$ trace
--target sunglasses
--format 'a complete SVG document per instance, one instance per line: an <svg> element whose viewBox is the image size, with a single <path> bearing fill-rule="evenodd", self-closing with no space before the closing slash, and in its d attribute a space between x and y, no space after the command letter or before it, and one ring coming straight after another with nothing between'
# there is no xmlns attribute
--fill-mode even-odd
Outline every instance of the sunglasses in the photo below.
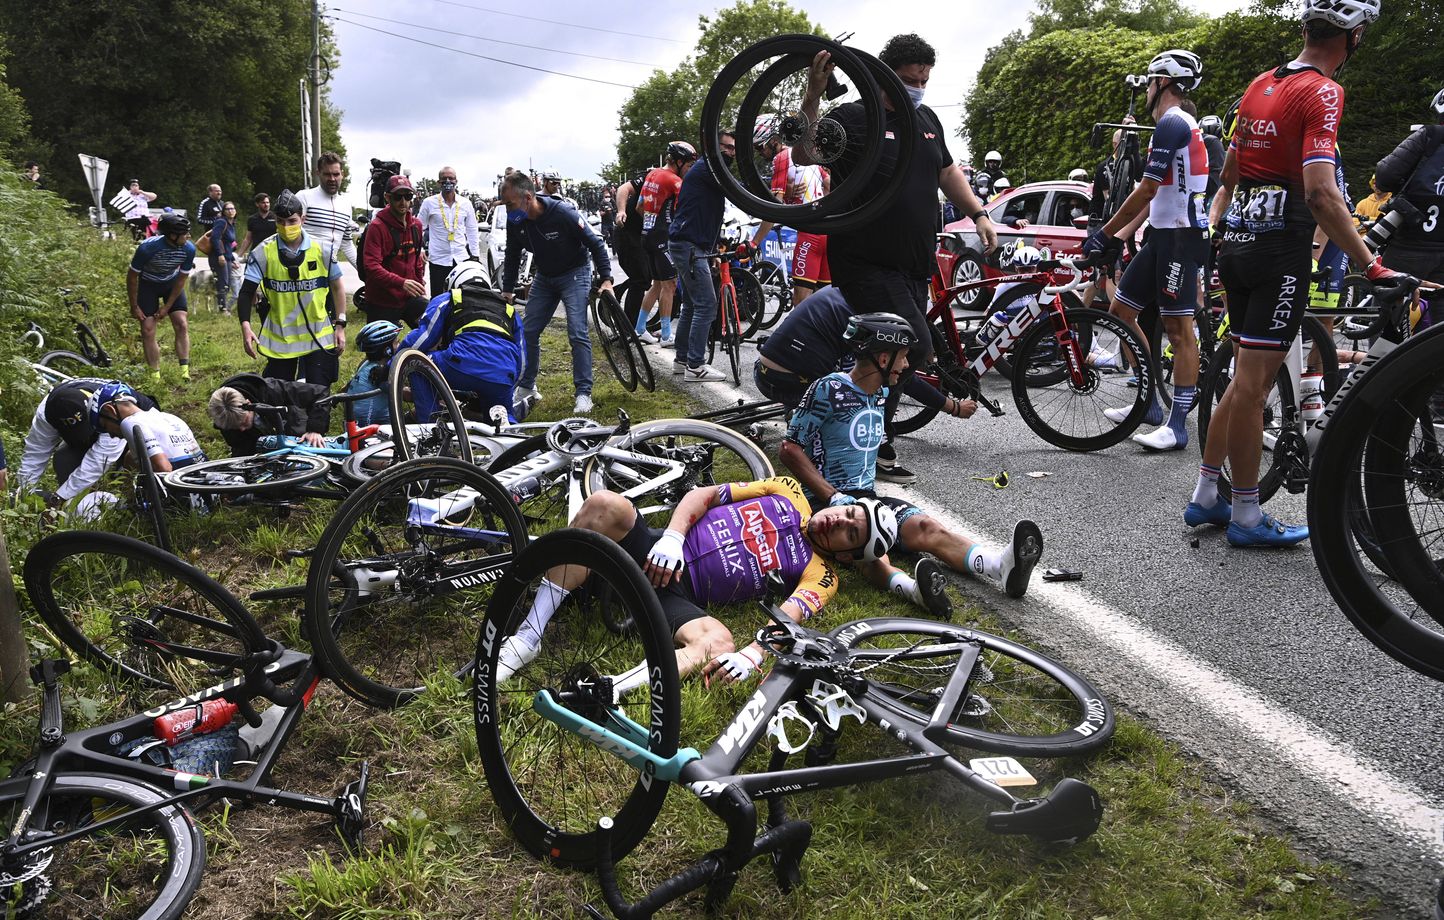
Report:
<svg viewBox="0 0 1444 920"><path fill-rule="evenodd" d="M414 200L414 194L410 192L402 192L400 193L393 193L391 196L392 200Z"/></svg>

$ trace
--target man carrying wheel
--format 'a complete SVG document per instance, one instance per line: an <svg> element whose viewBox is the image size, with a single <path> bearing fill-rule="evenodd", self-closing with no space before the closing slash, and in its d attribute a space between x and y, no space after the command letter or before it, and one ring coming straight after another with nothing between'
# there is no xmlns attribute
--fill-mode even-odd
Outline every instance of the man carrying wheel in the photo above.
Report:
<svg viewBox="0 0 1444 920"><path fill-rule="evenodd" d="M1374 258L1354 228L1349 206L1338 189L1335 172L1337 134L1345 92L1331 77L1358 48L1367 26L1379 18L1380 0L1306 0L1303 15L1304 49L1296 60L1256 77L1243 97L1210 222L1225 227L1218 271L1226 290L1232 337L1238 346L1234 377L1211 418L1198 483L1184 513L1185 524L1227 527L1227 542L1236 547L1283 547L1308 539L1308 527L1286 525L1261 511L1258 486L1265 401L1300 326L1308 302L1312 242L1316 224L1377 284L1386 285L1406 279ZM1231 506L1219 499L1218 481L1224 460L1230 462L1234 499Z"/></svg>
<svg viewBox="0 0 1444 920"><path fill-rule="evenodd" d="M1127 229L1146 207L1153 230L1144 246L1130 263L1117 286L1110 310L1145 343L1149 341L1137 321L1144 309L1157 309L1173 351L1173 404L1166 424L1151 432L1134 434L1131 439L1150 451L1181 450L1188 444L1186 420L1194 400L1199 374L1199 352L1193 318L1198 308L1199 271L1208 257L1208 224L1205 202L1209 176L1209 159L1197 121L1180 106L1201 81L1203 65L1197 55L1183 49L1160 52L1148 66L1147 110L1157 122L1140 182L1106 224L1091 234L1082 247L1086 256L1101 255L1110 265L1121 254ZM1157 425L1165 419L1156 392L1144 423ZM1113 422L1124 422L1132 408L1106 408L1103 414Z"/></svg>
<svg viewBox="0 0 1444 920"><path fill-rule="evenodd" d="M708 605L764 598L774 572L792 593L779 607L797 623L817 615L837 590L837 576L829 559L870 561L884 557L897 538L897 521L891 509L880 501L864 498L853 504L812 511L797 480L779 477L753 482L707 486L690 491L677 506L665 530L652 529L628 499L612 491L595 491L583 504L570 525L598 532L618 542L642 567L659 596L668 625L675 637L678 672L684 675L702 666L704 677L729 683L752 676L764 659L764 649L754 642L738 652L729 627L703 609ZM502 682L537 656L547 623L569 594L585 580L589 571L570 565L550 569L522 626L502 643L497 679ZM630 672L617 680L616 693L644 683L646 674Z"/></svg>
<svg viewBox="0 0 1444 920"><path fill-rule="evenodd" d="M882 416L888 387L894 387L907 366L907 353L916 341L908 322L895 314L871 313L851 317L841 338L858 358L850 373L837 372L821 377L809 387L789 425L779 453L784 464L802 482L810 502L845 507L863 499L876 499L891 507L898 520L897 550L935 555L952 568L992 582L1014 599L1026 593L1030 574L1042 553L1042 535L1034 521L1019 521L1010 547L986 547L952 532L916 506L900 498L875 496L875 454L882 441ZM870 582L945 618L952 608L943 590L946 581L937 562L929 556L918 563L915 580L883 557L857 564Z"/></svg>
<svg viewBox="0 0 1444 920"><path fill-rule="evenodd" d="M832 282L855 308L895 313L908 320L918 340L908 358L911 367L925 367L931 356L931 341L925 321L929 303L929 280L935 268L935 228L939 189L972 219L988 253L996 247L996 230L947 148L944 129L933 111L921 103L937 57L931 45L913 33L892 37L878 55L883 64L893 69L908 91L908 100L893 100L884 95L882 101L888 113L880 163L871 184L874 194L893 172L897 156L898 105L913 105L917 141L891 215L863 228L828 234L828 255ZM802 110L811 125L818 122L819 106L833 68L830 52L820 51L813 60ZM849 138L863 138L867 128L863 105L854 101L831 110L828 117L839 124ZM878 478L905 483L915 481L916 475L899 464L888 436L878 452ZM831 165L834 188L844 182L855 160L857 144L851 144ZM802 167L819 162L805 138L792 148L792 162ZM899 387L889 395L886 416L889 430L902 392Z"/></svg>

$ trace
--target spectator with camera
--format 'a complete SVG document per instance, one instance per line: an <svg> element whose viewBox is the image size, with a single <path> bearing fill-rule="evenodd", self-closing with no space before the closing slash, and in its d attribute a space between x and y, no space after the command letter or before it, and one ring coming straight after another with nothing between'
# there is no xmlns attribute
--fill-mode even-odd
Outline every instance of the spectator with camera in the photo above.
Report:
<svg viewBox="0 0 1444 920"><path fill-rule="evenodd" d="M1431 282L1444 282L1444 193L1444 103L1444 89L1432 99L1431 108L1436 124L1422 126L1411 134L1390 154L1378 163L1374 184L1376 191L1394 193L1382 216L1366 238L1376 248L1385 241L1390 242L1383 254L1383 266Z"/></svg>

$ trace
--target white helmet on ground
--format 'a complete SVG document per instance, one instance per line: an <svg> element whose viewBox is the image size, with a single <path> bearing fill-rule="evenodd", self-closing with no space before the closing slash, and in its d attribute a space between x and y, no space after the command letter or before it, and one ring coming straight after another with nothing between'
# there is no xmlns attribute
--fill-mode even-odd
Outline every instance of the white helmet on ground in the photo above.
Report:
<svg viewBox="0 0 1444 920"><path fill-rule="evenodd" d="M886 555L896 541L898 534L898 525L896 515L892 508L875 498L859 498L856 503L866 512L868 531L864 545L857 552L864 561L876 560Z"/></svg>
<svg viewBox="0 0 1444 920"><path fill-rule="evenodd" d="M464 261L457 264L450 272L447 277L447 289L451 290L468 283L481 284L490 287L490 280L484 267L477 261Z"/></svg>
<svg viewBox="0 0 1444 920"><path fill-rule="evenodd" d="M1086 170L1082 168L1076 168L1071 170L1068 176L1070 181L1084 182L1088 182L1088 175Z"/></svg>
<svg viewBox="0 0 1444 920"><path fill-rule="evenodd" d="M984 157L984 163L988 166L1000 165L1002 160L1002 156L1000 152L995 150L991 150L986 153Z"/></svg>
<svg viewBox="0 0 1444 920"><path fill-rule="evenodd" d="M1380 0L1305 0L1302 16L1302 22L1321 21L1345 30L1351 30L1377 21L1380 15L1381 7Z"/></svg>
<svg viewBox="0 0 1444 920"><path fill-rule="evenodd" d="M1146 74L1148 78L1163 77L1171 78L1180 88L1187 91L1196 88L1202 80L1203 66L1201 59L1191 51L1176 49L1159 53L1150 63Z"/></svg>

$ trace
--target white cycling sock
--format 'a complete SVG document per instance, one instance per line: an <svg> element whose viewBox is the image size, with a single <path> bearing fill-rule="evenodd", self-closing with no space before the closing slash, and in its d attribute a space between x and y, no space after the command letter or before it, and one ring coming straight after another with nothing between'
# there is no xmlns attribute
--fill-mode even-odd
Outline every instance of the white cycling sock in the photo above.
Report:
<svg viewBox="0 0 1444 920"><path fill-rule="evenodd" d="M898 571L889 578L888 591L921 607L923 602L916 580L904 572Z"/></svg>
<svg viewBox="0 0 1444 920"><path fill-rule="evenodd" d="M518 639L534 649L540 646L542 635L549 621L570 592L543 578L540 584L531 609L515 634Z"/></svg>
<svg viewBox="0 0 1444 920"><path fill-rule="evenodd" d="M1261 522L1263 517L1260 505L1260 493L1258 487L1250 489L1243 489L1235 487L1233 491L1232 514L1232 521L1245 528L1250 528L1256 526Z"/></svg>
<svg viewBox="0 0 1444 920"><path fill-rule="evenodd" d="M1221 468L1201 464L1199 478L1193 496L1192 501L1202 507L1207 508L1213 507L1219 500L1218 483L1221 473Z"/></svg>
<svg viewBox="0 0 1444 920"><path fill-rule="evenodd" d="M967 561L967 570L978 577L983 577L997 581L1002 580L1005 574L1003 570L1006 552L1004 548L998 547L991 548L980 544L975 544L968 552Z"/></svg>

